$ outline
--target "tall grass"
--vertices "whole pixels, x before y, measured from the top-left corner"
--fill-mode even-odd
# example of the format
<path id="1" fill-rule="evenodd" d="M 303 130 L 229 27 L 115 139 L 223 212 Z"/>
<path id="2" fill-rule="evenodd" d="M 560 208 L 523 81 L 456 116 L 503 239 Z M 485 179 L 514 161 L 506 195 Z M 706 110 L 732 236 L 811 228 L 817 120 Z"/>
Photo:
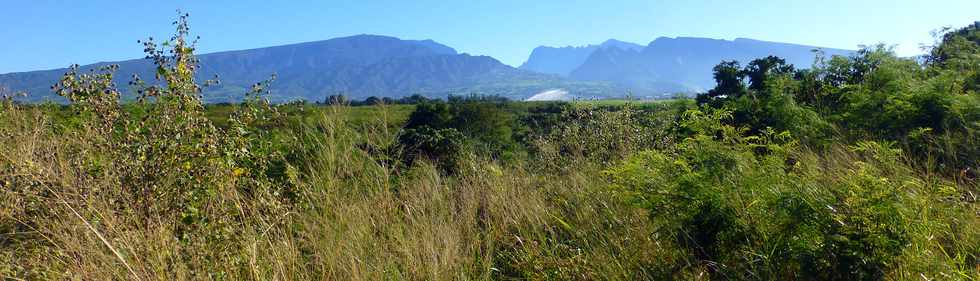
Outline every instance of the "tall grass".
<path id="1" fill-rule="evenodd" d="M 226 212 L 246 214 L 233 217 L 238 221 L 207 224 L 192 231 L 231 236 L 182 239 L 180 216 L 145 216 L 138 206 L 120 206 L 120 199 L 135 196 L 117 182 L 95 176 L 73 164 L 100 152 L 77 153 L 89 145 L 87 138 L 65 138 L 52 132 L 47 116 L 36 109 L 9 109 L 4 112 L 3 143 L 12 145 L 0 153 L 5 185 L 3 197 L 4 257 L 9 258 L 4 274 L 14 278 L 37 279 L 288 279 L 337 279 L 360 280 L 395 279 L 426 280 L 485 279 L 513 276 L 592 279 L 596 278 L 631 279 L 644 271 L 638 257 L 651 255 L 636 245 L 654 246 L 646 236 L 644 215 L 626 206 L 605 201 L 597 185 L 586 172 L 557 175 L 534 174 L 531 167 L 503 166 L 471 155 L 462 173 L 448 178 L 432 165 L 424 164 L 398 171 L 359 148 L 360 142 L 392 142 L 393 132 L 386 130 L 384 119 L 369 125 L 350 125 L 346 107 L 335 107 L 299 131 L 305 164 L 295 180 L 301 191 L 294 206 L 255 211 L 245 200 L 258 200 L 233 187 L 217 189 L 211 200 L 237 202 Z M 200 171 L 214 176 L 231 177 L 222 171 Z"/>

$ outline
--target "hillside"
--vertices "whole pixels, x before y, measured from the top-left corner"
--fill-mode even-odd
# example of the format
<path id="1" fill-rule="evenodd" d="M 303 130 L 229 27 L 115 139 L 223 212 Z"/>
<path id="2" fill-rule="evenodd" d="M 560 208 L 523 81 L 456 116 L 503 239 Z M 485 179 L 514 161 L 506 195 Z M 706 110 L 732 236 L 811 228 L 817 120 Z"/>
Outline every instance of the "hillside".
<path id="1" fill-rule="evenodd" d="M 595 45 L 576 48 L 571 47 L 561 48 L 539 47 L 534 50 L 525 64 L 520 68 L 566 76 L 575 80 L 588 81 L 609 81 L 640 94 L 649 95 L 659 95 L 678 92 L 701 92 L 713 86 L 714 82 L 711 75 L 712 67 L 722 60 L 735 60 L 745 63 L 752 59 L 772 55 L 779 56 L 798 67 L 805 68 L 810 66 L 814 59 L 813 49 L 821 49 L 827 56 L 838 55 L 851 55 L 853 51 L 739 38 L 732 41 L 715 39 L 688 37 L 669 38 L 662 36 L 643 48 L 601 48 Z"/>
<path id="2" fill-rule="evenodd" d="M 276 101 L 301 100 L 321 100 L 325 95 L 341 93 L 354 98 L 362 98 L 373 95 L 396 97 L 419 93 L 430 95 L 443 95 L 447 93 L 467 93 L 479 89 L 514 98 L 522 98 L 551 87 L 564 85 L 559 77 L 520 70 L 503 64 L 491 57 L 460 54 L 454 49 L 431 40 L 415 41 L 375 35 L 359 35 L 321 41 L 253 49 L 199 55 L 201 70 L 197 75 L 198 80 L 211 79 L 218 75 L 221 85 L 206 89 L 205 96 L 206 102 L 224 102 L 240 100 L 249 85 L 268 79 L 273 73 L 277 76 L 271 97 Z M 52 93 L 49 89 L 68 69 L 55 69 L 42 71 L 0 74 L 0 86 L 27 93 L 26 101 L 63 100 Z M 99 63 L 80 66 L 82 70 L 96 69 L 106 64 L 119 64 L 116 84 L 124 87 L 135 73 L 145 79 L 153 77 L 151 62 L 142 58 L 128 61 Z"/>
<path id="3" fill-rule="evenodd" d="M 543 73 L 566 76 L 586 61 L 596 50 L 609 48 L 625 50 L 641 50 L 644 46 L 637 44 L 610 39 L 600 44 L 575 47 L 571 46 L 559 47 L 540 46 L 534 49 L 526 62 L 518 68 Z"/>

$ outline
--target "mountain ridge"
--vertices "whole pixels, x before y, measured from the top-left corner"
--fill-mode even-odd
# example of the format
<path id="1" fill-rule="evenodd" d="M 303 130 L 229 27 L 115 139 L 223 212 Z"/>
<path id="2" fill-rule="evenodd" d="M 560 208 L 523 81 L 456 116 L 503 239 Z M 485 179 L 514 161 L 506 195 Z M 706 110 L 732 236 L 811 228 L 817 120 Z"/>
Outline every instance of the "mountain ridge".
<path id="1" fill-rule="evenodd" d="M 824 52 L 827 56 L 840 55 L 847 56 L 853 54 L 852 50 L 837 49 L 788 43 L 775 42 L 746 38 L 737 38 L 733 40 L 681 36 L 681 37 L 658 37 L 638 52 L 625 52 L 607 49 L 597 49 L 580 65 L 570 72 L 567 77 L 576 80 L 597 80 L 610 81 L 636 92 L 648 95 L 661 96 L 678 92 L 689 93 L 703 92 L 713 86 L 712 68 L 723 60 L 735 60 L 745 64 L 754 59 L 772 55 L 782 57 L 799 68 L 807 68 L 812 65 L 815 56 L 812 51 L 818 49 Z"/>
<path id="2" fill-rule="evenodd" d="M 567 46 L 561 47 L 543 46 L 539 46 L 533 49 L 528 59 L 517 68 L 544 73 L 566 76 L 576 67 L 585 61 L 588 57 L 598 49 L 607 48 L 632 49 L 641 49 L 645 46 L 639 44 L 612 39 L 608 39 L 600 44 L 591 44 L 583 46 Z"/>
<path id="3" fill-rule="evenodd" d="M 567 91 L 574 97 L 609 97 L 624 96 L 627 92 L 646 97 L 666 97 L 678 93 L 702 92 L 713 86 L 711 68 L 723 60 L 738 60 L 744 64 L 753 59 L 770 55 L 780 56 L 800 68 L 808 67 L 813 61 L 812 49 L 821 49 L 828 55 L 849 55 L 854 51 L 744 38 L 729 40 L 698 37 L 657 37 L 645 46 L 613 39 L 590 45 L 557 47 L 540 46 L 534 49 L 526 62 L 516 69 L 488 56 L 472 56 L 431 39 L 405 40 L 392 36 L 361 34 L 323 40 L 247 49 L 215 52 L 198 55 L 201 67 L 196 77 L 200 81 L 218 76 L 221 86 L 206 89 L 205 100 L 209 102 L 233 102 L 241 99 L 250 85 L 277 75 L 271 98 L 276 101 L 303 100 L 321 100 L 324 96 L 341 93 L 357 99 L 372 96 L 396 97 L 414 94 L 437 96 L 474 93 L 506 96 L 510 98 L 523 99 L 545 91 L 559 89 Z M 34 102 L 46 100 L 66 102 L 50 91 L 50 86 L 59 80 L 68 68 L 0 74 L 0 87 L 28 92 L 29 96 L 21 99 Z M 115 79 L 116 85 L 127 85 L 128 79 L 134 75 L 146 78 L 153 77 L 153 66 L 148 59 L 133 59 L 114 62 L 101 62 L 81 66 L 82 71 L 110 64 L 121 65 Z M 121 86 L 126 98 L 132 98 L 131 90 Z"/>
<path id="4" fill-rule="evenodd" d="M 416 93 L 438 95 L 453 91 L 465 92 L 470 87 L 515 98 L 533 95 L 538 90 L 563 83 L 560 78 L 510 67 L 491 57 L 462 54 L 450 47 L 429 39 L 421 40 L 404 40 L 389 36 L 371 35 L 356 35 L 344 37 L 260 48 L 216 52 L 198 55 L 201 68 L 195 77 L 200 81 L 217 76 L 221 82 L 220 86 L 207 89 L 204 96 L 207 102 L 232 102 L 241 99 L 249 86 L 253 83 L 265 80 L 275 73 L 273 100 L 284 101 L 301 99 L 317 101 L 330 94 L 343 93 L 355 98 L 363 98 L 371 95 L 402 96 Z M 65 101 L 50 91 L 50 86 L 57 82 L 68 68 L 0 74 L 0 85 L 15 90 L 28 92 L 27 101 Z M 148 59 L 132 59 L 114 62 L 103 62 L 81 66 L 80 70 L 96 69 L 107 64 L 116 64 L 120 66 L 115 76 L 116 85 L 127 85 L 129 77 L 136 75 L 146 78 L 153 77 L 153 66 Z M 132 98 L 131 90 L 121 86 L 124 93 L 131 93 L 125 98 Z M 499 85 L 497 89 L 478 84 Z M 523 89 L 508 84 L 524 85 Z"/>

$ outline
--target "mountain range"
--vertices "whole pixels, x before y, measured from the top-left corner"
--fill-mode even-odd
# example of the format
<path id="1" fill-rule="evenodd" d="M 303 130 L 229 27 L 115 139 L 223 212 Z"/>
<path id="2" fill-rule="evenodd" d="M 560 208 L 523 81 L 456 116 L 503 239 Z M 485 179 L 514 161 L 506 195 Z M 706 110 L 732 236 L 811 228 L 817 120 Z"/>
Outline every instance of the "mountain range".
<path id="1" fill-rule="evenodd" d="M 532 51 L 528 60 L 518 68 L 532 71 L 567 76 L 574 70 L 586 62 L 589 57 L 599 49 L 615 48 L 625 50 L 642 50 L 645 46 L 637 44 L 610 39 L 600 44 L 576 47 L 568 46 L 559 48 L 546 46 L 539 46 Z"/>
<path id="2" fill-rule="evenodd" d="M 752 39 L 740 38 L 731 41 L 725 40 L 690 37 L 680 37 L 674 38 L 660 37 L 643 47 L 636 44 L 613 40 L 597 45 L 559 48 L 539 47 L 534 50 L 526 63 L 520 68 L 545 73 L 553 73 L 572 80 L 583 81 L 607 81 L 644 95 L 661 95 L 669 93 L 689 93 L 702 92 L 713 87 L 712 68 L 723 60 L 735 60 L 744 64 L 754 59 L 772 55 L 780 57 L 799 68 L 809 68 L 815 60 L 814 50 L 821 50 L 827 58 L 836 55 L 849 56 L 855 51 L 756 40 Z"/>
<path id="3" fill-rule="evenodd" d="M 202 81 L 217 76 L 221 83 L 204 91 L 205 102 L 232 102 L 240 100 L 250 85 L 276 75 L 270 98 L 274 101 L 304 100 L 319 101 L 328 95 L 344 94 L 356 100 L 372 96 L 402 97 L 416 93 L 437 98 L 449 94 L 471 94 L 498 95 L 514 99 L 524 99 L 544 92 L 550 97 L 562 92 L 562 98 L 622 97 L 628 92 L 644 96 L 659 97 L 679 92 L 690 93 L 701 91 L 713 85 L 711 68 L 722 60 L 738 60 L 743 62 L 768 55 L 777 55 L 794 64 L 807 66 L 814 60 L 811 50 L 817 47 L 743 39 L 731 41 L 700 38 L 658 38 L 646 46 L 611 39 L 596 45 L 556 48 L 543 46 L 534 49 L 527 62 L 516 69 L 488 56 L 477 56 L 461 53 L 450 47 L 431 40 L 404 40 L 393 37 L 373 35 L 358 35 L 319 41 L 262 48 L 204 54 L 198 56 L 201 66 L 196 78 Z M 49 101 L 65 102 L 49 89 L 68 69 L 49 70 L 0 74 L 0 87 L 28 94 L 19 100 L 30 102 Z M 118 62 L 104 62 L 80 66 L 83 71 L 110 64 L 118 65 L 115 84 L 125 87 L 134 74 L 146 78 L 153 77 L 153 66 L 146 58 Z M 851 50 L 823 49 L 828 55 L 848 55 Z M 134 92 L 123 87 L 124 94 Z M 133 98 L 132 93 L 123 98 Z"/>
<path id="4" fill-rule="evenodd" d="M 265 80 L 275 73 L 277 79 L 272 82 L 272 101 L 304 100 L 319 101 L 332 94 L 344 94 L 356 100 L 372 96 L 398 97 L 414 94 L 433 96 L 474 93 L 503 95 L 512 98 L 521 98 L 555 87 L 579 88 L 596 93 L 606 92 L 613 87 L 604 87 L 602 83 L 569 81 L 558 76 L 517 69 L 504 64 L 489 56 L 476 56 L 460 53 L 454 49 L 431 40 L 403 40 L 392 37 L 372 35 L 359 35 L 320 41 L 263 48 L 203 54 L 198 56 L 201 66 L 196 78 L 200 81 L 217 77 L 221 84 L 206 89 L 204 94 L 205 102 L 227 102 L 240 100 L 251 85 Z M 0 86 L 28 94 L 23 100 L 35 102 L 47 100 L 65 102 L 49 89 L 68 69 L 50 70 L 0 74 Z M 114 63 L 120 67 L 115 76 L 116 85 L 126 85 L 134 74 L 144 78 L 153 77 L 154 68 L 148 59 L 136 59 L 118 62 L 106 62 L 80 66 L 81 70 L 86 71 Z M 135 91 L 122 89 L 125 94 Z"/>

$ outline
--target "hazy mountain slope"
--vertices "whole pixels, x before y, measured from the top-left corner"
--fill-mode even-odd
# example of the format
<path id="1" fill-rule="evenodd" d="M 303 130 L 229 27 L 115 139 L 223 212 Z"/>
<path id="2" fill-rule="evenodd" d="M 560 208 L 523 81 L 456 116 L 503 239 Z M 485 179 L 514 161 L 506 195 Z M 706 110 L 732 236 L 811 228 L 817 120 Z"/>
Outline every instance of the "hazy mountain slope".
<path id="1" fill-rule="evenodd" d="M 645 46 L 639 44 L 612 39 L 609 39 L 598 45 L 602 48 L 608 48 L 613 47 L 618 48 L 624 50 L 633 50 L 637 51 L 642 50 Z"/>
<path id="2" fill-rule="evenodd" d="M 644 46 L 637 44 L 610 39 L 601 44 L 576 47 L 569 46 L 560 48 L 545 46 L 540 46 L 534 49 L 526 62 L 518 68 L 537 72 L 566 76 L 572 71 L 584 63 L 588 57 L 598 49 L 613 48 L 625 50 L 641 50 Z"/>
<path id="3" fill-rule="evenodd" d="M 499 82 L 516 83 L 523 81 L 537 81 L 546 82 L 556 80 L 555 77 L 518 70 L 505 65 L 490 57 L 484 56 L 445 55 L 405 58 L 388 58 L 376 63 L 359 67 L 348 67 L 345 72 L 321 74 L 309 73 L 288 76 L 283 83 L 290 85 L 295 81 L 315 81 L 314 76 L 321 76 L 321 84 L 311 86 L 326 92 L 339 92 L 356 93 L 360 96 L 394 96 L 416 93 L 433 93 L 442 92 L 448 89 L 461 89 L 480 84 Z"/>
<path id="4" fill-rule="evenodd" d="M 812 65 L 814 58 L 813 50 L 819 47 L 781 43 L 739 38 L 732 41 L 702 38 L 685 37 L 671 38 L 662 37 L 655 40 L 640 52 L 628 52 L 612 49 L 598 49 L 578 67 L 569 74 L 571 78 L 581 80 L 598 80 L 611 81 L 638 92 L 649 93 L 680 92 L 696 92 L 706 90 L 714 85 L 711 72 L 713 67 L 723 60 L 737 60 L 744 64 L 754 59 L 771 55 L 782 57 L 799 68 L 806 68 Z M 852 51 L 836 49 L 820 48 L 827 56 L 836 55 L 850 55 Z"/>

